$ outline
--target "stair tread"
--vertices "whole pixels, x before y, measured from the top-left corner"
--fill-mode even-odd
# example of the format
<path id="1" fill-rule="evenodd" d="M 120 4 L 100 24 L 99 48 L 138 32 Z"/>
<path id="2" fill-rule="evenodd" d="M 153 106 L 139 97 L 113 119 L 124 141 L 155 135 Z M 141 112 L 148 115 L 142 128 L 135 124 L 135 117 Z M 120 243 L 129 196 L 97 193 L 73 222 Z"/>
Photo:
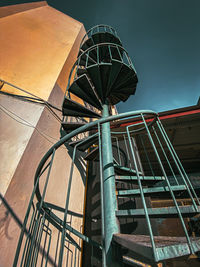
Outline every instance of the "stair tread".
<path id="1" fill-rule="evenodd" d="M 107 32 L 96 32 L 98 33 L 94 33 L 91 37 L 94 43 L 94 44 L 105 43 L 112 43 L 120 45 L 122 45 L 121 42 L 118 37 L 117 37 L 111 33 Z"/>
<path id="2" fill-rule="evenodd" d="M 78 147 L 79 150 L 84 151 L 90 147 L 92 145 L 96 143 L 98 143 L 98 133 L 96 133 L 94 134 L 83 139 L 82 139 L 75 141 L 69 143 L 70 146 L 74 146 L 80 144 Z"/>
<path id="3" fill-rule="evenodd" d="M 87 59 L 86 54 L 83 54 L 80 58 L 79 62 L 79 66 L 81 66 L 85 67 L 86 65 L 86 60 L 87 62 L 87 66 L 97 64 L 97 63 L 94 59 L 89 56 Z"/>
<path id="4" fill-rule="evenodd" d="M 173 207 L 169 206 L 171 207 L 153 208 L 148 208 L 148 213 L 150 217 L 158 218 L 167 217 L 178 217 L 176 207 Z M 129 217 L 135 216 L 133 217 L 141 218 L 145 217 L 145 214 L 144 209 L 132 209 L 128 210 L 117 210 L 116 212 L 116 216 L 123 217 Z M 180 211 L 182 214 L 182 216 L 188 217 L 196 215 L 198 213 L 193 206 L 182 206 L 178 208 L 180 209 Z M 200 209 L 200 207 L 197 208 Z"/>
<path id="5" fill-rule="evenodd" d="M 147 188 L 143 188 L 143 192 L 145 195 L 149 195 L 157 193 L 170 193 L 168 186 L 161 186 L 159 187 Z M 130 189 L 126 190 L 119 190 L 117 193 L 118 196 L 129 196 L 140 195 L 140 190 L 138 189 Z M 186 186 L 184 185 L 179 185 L 177 186 L 171 186 L 172 191 L 180 192 L 186 190 Z"/>
<path id="6" fill-rule="evenodd" d="M 133 84 L 137 84 L 138 81 L 137 76 L 134 70 L 127 66 L 128 65 L 122 64 L 122 66 L 120 70 L 119 74 L 113 85 L 113 88 L 116 90 L 120 88 L 124 88 L 122 87 L 125 86 L 128 82 L 128 85 L 131 80 Z"/>
<path id="7" fill-rule="evenodd" d="M 103 101 L 102 84 L 101 78 L 100 76 L 99 65 L 94 65 L 89 67 L 88 66 L 87 71 L 90 77 L 95 88 L 95 90 L 98 96 L 101 100 L 102 101 Z"/>
<path id="8" fill-rule="evenodd" d="M 154 241 L 156 246 L 157 262 L 163 260 L 178 257 L 187 255 L 191 254 L 187 241 L 186 237 L 182 237 L 158 236 L 154 236 Z M 138 254 L 143 256 L 148 259 L 149 259 L 154 262 L 154 259 L 151 241 L 150 242 L 150 237 L 146 235 L 135 235 L 123 234 L 119 233 L 113 235 L 113 240 L 117 243 L 126 248 Z M 190 238 L 194 251 L 196 252 L 200 250 L 200 237 L 192 237 Z"/>
<path id="9" fill-rule="evenodd" d="M 90 109 L 89 109 L 74 101 L 66 97 L 65 98 L 63 104 L 62 111 L 64 116 L 84 117 L 95 118 L 101 118 L 101 115 L 95 112 Z"/>
<path id="10" fill-rule="evenodd" d="M 83 74 L 75 80 L 72 84 L 69 89 L 69 91 L 88 103 L 100 110 L 102 109 L 102 106 L 95 93 L 90 82 L 86 74 Z"/>
<path id="11" fill-rule="evenodd" d="M 99 147 L 98 146 L 96 147 L 85 156 L 84 159 L 90 161 L 97 159 L 97 158 L 99 154 Z"/>
<path id="12" fill-rule="evenodd" d="M 67 132 L 72 131 L 86 124 L 85 122 L 62 122 L 62 126 L 65 131 Z"/>
<path id="13" fill-rule="evenodd" d="M 152 185 L 162 181 L 164 181 L 164 177 L 158 176 L 160 177 L 148 176 L 140 176 L 140 180 L 142 184 L 147 185 Z M 122 183 L 120 182 L 125 183 L 123 182 L 134 184 L 138 184 L 138 181 L 137 176 L 124 176 L 118 177 L 117 175 L 115 179 L 117 181 L 115 182 Z"/>
<path id="14" fill-rule="evenodd" d="M 112 86 L 117 78 L 118 75 L 120 71 L 122 66 L 122 62 L 117 61 L 115 60 L 111 60 L 112 65 L 108 81 L 107 92 L 107 96 L 109 95 L 112 88 Z"/>
<path id="15" fill-rule="evenodd" d="M 82 44 L 81 49 L 81 50 L 85 51 L 86 50 L 90 47 L 94 45 L 94 43 L 92 39 L 93 38 L 89 38 Z"/>
<path id="16" fill-rule="evenodd" d="M 133 169 L 126 167 L 121 166 L 116 164 L 114 164 L 114 166 L 116 174 L 121 175 L 127 176 L 128 175 L 132 175 L 136 174 L 136 171 Z M 142 174 L 139 170 L 139 174 L 142 175 Z"/>
<path id="17" fill-rule="evenodd" d="M 78 77 L 84 74 L 87 74 L 87 69 L 83 68 L 78 68 L 77 73 L 77 75 Z"/>

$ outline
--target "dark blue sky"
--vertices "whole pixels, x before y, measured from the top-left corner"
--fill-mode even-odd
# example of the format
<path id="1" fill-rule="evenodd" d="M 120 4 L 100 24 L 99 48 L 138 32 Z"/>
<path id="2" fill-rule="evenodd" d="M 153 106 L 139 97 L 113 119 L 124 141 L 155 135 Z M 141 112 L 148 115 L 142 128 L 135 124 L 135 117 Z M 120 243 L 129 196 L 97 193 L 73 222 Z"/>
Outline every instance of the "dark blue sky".
<path id="1" fill-rule="evenodd" d="M 139 81 L 135 95 L 130 97 L 126 102 L 117 105 L 119 112 L 141 109 L 152 109 L 156 111 L 162 111 L 196 104 L 200 95 L 200 0 L 83 0 L 47 0 L 48 4 L 55 8 L 80 21 L 85 25 L 86 30 L 97 24 L 107 24 L 113 26 L 117 31 L 122 41 L 123 45 L 128 52 L 133 62 L 137 72 Z M 9 3 L 32 2 L 30 1 L 2 1 Z"/>

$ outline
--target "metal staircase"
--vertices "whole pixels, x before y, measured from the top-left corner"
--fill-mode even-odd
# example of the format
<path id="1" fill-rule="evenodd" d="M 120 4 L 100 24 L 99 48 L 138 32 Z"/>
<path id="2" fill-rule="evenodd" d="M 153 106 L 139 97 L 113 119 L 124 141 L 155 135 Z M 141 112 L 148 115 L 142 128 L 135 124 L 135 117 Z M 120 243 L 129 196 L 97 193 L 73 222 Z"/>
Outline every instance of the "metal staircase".
<path id="1" fill-rule="evenodd" d="M 54 262 L 55 266 L 71 266 L 63 262 L 66 237 L 80 251 L 80 247 L 75 243 L 70 233 L 102 251 L 100 263 L 87 263 L 87 266 L 121 266 L 125 264 L 137 266 L 137 261 L 156 266 L 159 262 L 193 254 L 200 250 L 200 238 L 189 235 L 187 219 L 200 213 L 200 204 L 198 196 L 189 179 L 156 113 L 148 110 L 134 111 L 116 115 L 112 115 L 111 111 L 113 105 L 126 100 L 135 93 L 136 87 L 138 81 L 135 69 L 115 30 L 109 26 L 103 25 L 98 25 L 89 30 L 82 40 L 78 56 L 70 74 L 66 93 L 63 103 L 63 120 L 62 125 L 65 135 L 45 154 L 38 167 L 35 177 L 35 184 L 20 236 L 15 258 L 14 267 L 20 260 L 22 266 L 41 266 L 46 259 L 46 267 L 49 250 L 47 249 L 40 260 L 38 255 L 44 229 L 51 237 L 51 224 L 61 235 L 59 241 L 60 247 Z M 98 163 L 99 171 L 101 206 L 101 242 L 99 243 L 91 238 L 86 236 L 76 229 L 72 228 L 67 220 L 69 212 L 69 202 L 73 172 L 77 151 L 85 152 L 83 159 Z M 73 148 L 72 163 L 69 174 L 65 207 L 61 208 L 46 202 L 45 196 L 56 150 L 66 143 Z M 176 218 L 182 228 L 182 236 L 161 236 L 155 228 L 157 218 Z M 142 219 L 144 232 L 136 233 L 132 230 L 123 232 L 126 227 L 127 220 L 131 218 L 133 220 Z M 151 207 L 152 198 L 163 199 L 171 199 L 171 206 L 159 207 Z M 138 148 L 139 144 L 143 146 L 148 163 L 148 167 L 143 165 Z M 147 143 L 151 145 L 154 156 L 152 163 L 145 148 Z M 40 178 L 46 171 L 47 173 L 42 192 L 40 188 Z M 189 200 L 190 205 L 185 205 L 178 200 L 184 196 Z M 60 217 L 56 214 L 56 209 L 63 213 Z M 74 94 L 79 99 L 79 103 L 73 99 Z M 155 161 L 159 167 L 155 171 Z M 135 207 L 136 201 L 140 207 Z M 74 265 L 79 266 L 78 260 Z"/>

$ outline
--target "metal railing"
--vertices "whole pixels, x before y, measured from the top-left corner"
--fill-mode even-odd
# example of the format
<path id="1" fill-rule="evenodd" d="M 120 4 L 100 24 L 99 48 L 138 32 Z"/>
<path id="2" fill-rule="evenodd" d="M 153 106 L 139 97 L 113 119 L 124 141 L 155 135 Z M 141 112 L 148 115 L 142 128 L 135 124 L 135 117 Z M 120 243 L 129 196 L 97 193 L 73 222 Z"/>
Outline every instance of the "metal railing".
<path id="1" fill-rule="evenodd" d="M 124 154 L 128 159 L 126 167 L 134 171 L 137 181 L 140 195 L 143 207 L 152 247 L 155 261 L 159 260 L 159 250 L 156 245 L 148 205 L 145 199 L 146 190 L 141 182 L 145 176 L 145 172 L 151 172 L 153 176 L 157 175 L 153 168 L 154 168 L 146 150 L 144 154 L 148 159 L 149 168 L 142 168 L 136 148 L 140 141 L 146 138 L 151 146 L 160 169 L 160 174 L 163 178 L 167 190 L 173 200 L 174 205 L 182 226 L 191 254 L 195 251 L 193 242 L 188 234 L 185 221 L 183 219 L 182 210 L 177 201 L 175 191 L 168 178 L 168 172 L 165 167 L 168 166 L 178 186 L 179 184 L 176 175 L 181 175 L 184 186 L 192 202 L 193 210 L 198 213 L 200 204 L 198 197 L 168 137 L 156 113 L 152 111 L 145 110 L 141 111 L 129 112 L 97 120 L 89 123 L 79 128 L 64 136 L 62 139 L 49 149 L 42 159 L 36 171 L 34 187 L 25 217 L 19 240 L 13 267 L 17 265 L 20 260 L 20 266 L 36 266 L 39 261 L 46 266 L 50 262 L 54 262 L 55 265 L 61 267 L 67 261 L 73 262 L 74 266 L 78 266 L 77 254 L 80 260 L 80 239 L 90 244 L 92 248 L 96 247 L 102 250 L 102 264 L 106 267 L 106 258 L 104 246 L 106 240 L 104 218 L 104 208 L 105 204 L 103 184 L 104 184 L 102 154 L 102 126 L 106 123 L 111 123 L 111 133 L 113 146 L 116 146 L 114 158 L 114 163 L 123 167 L 124 159 Z M 65 207 L 63 208 L 57 206 L 53 203 L 49 203 L 46 198 L 51 173 L 56 151 L 74 137 L 91 129 L 93 126 L 98 131 L 94 134 L 98 136 L 100 176 L 101 212 L 101 218 L 102 222 L 101 231 L 102 242 L 98 243 L 80 232 L 70 224 L 69 217 L 72 213 L 69 209 L 69 203 L 74 172 L 75 163 L 78 149 L 84 141 L 84 139 L 74 146 L 71 165 L 69 169 L 69 176 L 67 180 L 66 188 Z M 54 258 L 51 258 L 50 252 L 53 238 L 57 243 Z M 133 123 L 124 122 L 124 119 L 133 119 Z M 57 240 L 51 233 L 57 231 Z M 68 257 L 67 259 L 64 250 L 68 249 Z M 43 181 L 43 188 L 41 192 L 41 178 Z M 72 258 L 69 254 L 74 255 Z M 144 142 L 140 142 L 145 146 Z M 123 143 L 123 147 L 119 146 Z M 92 135 L 87 138 L 92 138 Z M 164 151 L 167 147 L 167 152 Z"/>
<path id="2" fill-rule="evenodd" d="M 98 25 L 91 28 L 84 36 L 81 42 L 80 46 L 81 48 L 82 44 L 94 34 L 99 33 L 109 33 L 113 35 L 117 38 L 118 38 L 121 43 L 119 36 L 117 34 L 116 30 L 110 26 L 101 24 L 102 25 Z"/>
<path id="3" fill-rule="evenodd" d="M 68 90 L 73 82 L 77 80 L 79 76 L 83 75 L 78 73 L 80 70 L 84 70 L 88 67 L 90 66 L 104 64 L 108 64 L 112 61 L 116 61 L 121 63 L 125 65 L 134 71 L 136 75 L 136 71 L 127 51 L 121 46 L 116 44 L 106 43 L 100 43 L 89 48 L 82 53 L 77 59 L 72 68 L 70 72 L 67 86 L 66 90 L 65 95 L 70 96 Z M 105 58 L 105 54 L 101 55 L 102 51 L 102 49 L 105 49 L 106 53 L 107 56 Z M 93 54 L 92 56 L 90 55 Z"/>

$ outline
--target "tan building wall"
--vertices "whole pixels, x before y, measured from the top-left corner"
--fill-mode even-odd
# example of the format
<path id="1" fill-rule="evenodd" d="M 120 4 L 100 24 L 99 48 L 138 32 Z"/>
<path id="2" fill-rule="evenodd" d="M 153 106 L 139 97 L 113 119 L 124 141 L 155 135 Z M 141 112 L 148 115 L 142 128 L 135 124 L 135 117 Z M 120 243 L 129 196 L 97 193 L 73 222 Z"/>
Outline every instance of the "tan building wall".
<path id="1" fill-rule="evenodd" d="M 0 41 L 1 45 L 0 56 L 0 79 L 26 90 L 28 92 L 61 108 L 69 73 L 77 55 L 80 42 L 85 32 L 83 24 L 73 19 L 49 6 L 45 2 L 41 2 L 0 8 Z M 1 157 L 0 166 L 0 192 L 16 216 L 23 221 L 33 187 L 34 174 L 41 159 L 47 151 L 60 137 L 60 123 L 44 105 L 24 101 L 16 97 L 0 94 L 0 153 Z M 71 162 L 71 156 L 63 145 L 56 154 L 47 192 L 47 201 L 64 208 L 67 184 Z M 21 230 L 13 216 L 2 202 L 0 208 L 0 267 L 12 266 L 19 235 Z M 83 210 L 85 166 L 77 164 L 75 168 L 69 209 L 83 215 Z M 30 97 L 31 96 L 11 86 L 4 84 L 1 91 L 7 93 Z M 80 231 L 82 223 L 82 216 L 76 217 L 71 216 L 71 225 Z M 55 241 L 54 241 L 49 254 L 55 254 Z M 62 118 L 61 112 L 56 111 L 57 117 Z"/>

